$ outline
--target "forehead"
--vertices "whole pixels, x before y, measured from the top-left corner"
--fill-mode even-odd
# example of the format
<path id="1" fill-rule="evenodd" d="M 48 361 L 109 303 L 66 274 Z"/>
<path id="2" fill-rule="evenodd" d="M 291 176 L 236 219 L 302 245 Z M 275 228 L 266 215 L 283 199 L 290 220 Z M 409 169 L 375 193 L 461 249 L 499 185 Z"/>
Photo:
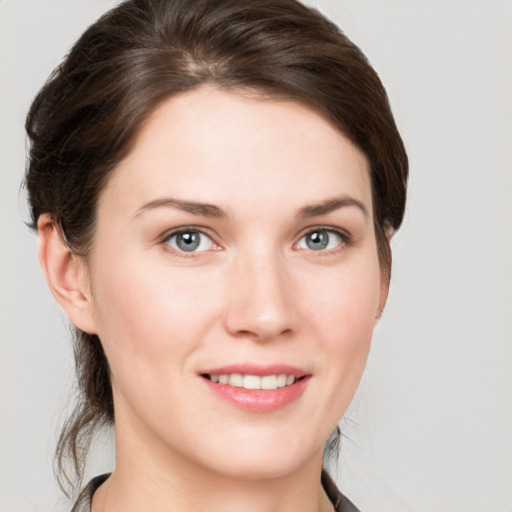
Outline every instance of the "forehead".
<path id="1" fill-rule="evenodd" d="M 365 155 L 325 118 L 310 107 L 294 101 L 277 101 L 237 92 L 228 92 L 209 86 L 202 87 L 167 99 L 149 117 L 140 130 L 128 155 L 117 167 L 102 197 L 103 202 L 110 196 L 143 204 L 165 194 L 187 199 L 218 203 L 229 209 L 237 204 L 262 206 L 265 201 L 300 207 L 301 203 L 321 200 L 330 195 L 349 194 L 364 202 L 371 212 L 371 193 L 368 164 Z"/>

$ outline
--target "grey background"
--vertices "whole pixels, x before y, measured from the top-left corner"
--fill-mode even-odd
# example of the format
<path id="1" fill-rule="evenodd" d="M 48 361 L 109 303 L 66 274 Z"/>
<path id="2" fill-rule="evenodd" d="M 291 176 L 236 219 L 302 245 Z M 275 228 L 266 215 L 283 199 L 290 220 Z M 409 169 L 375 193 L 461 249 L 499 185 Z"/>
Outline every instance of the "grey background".
<path id="1" fill-rule="evenodd" d="M 394 241 L 394 271 L 389 303 L 375 335 L 367 370 L 343 428 L 346 434 L 340 468 L 342 489 L 366 512 L 512 512 L 512 275 L 511 155 L 512 127 L 511 26 L 512 4 L 509 0 L 320 0 L 313 3 L 330 16 L 362 47 L 385 83 L 411 158 L 410 200 L 403 228 Z M 82 30 L 115 2 L 105 0 L 1 0 L 0 13 L 0 512 L 22 512 L 70 509 L 60 498 L 51 470 L 51 456 L 58 426 L 68 406 L 74 376 L 65 318 L 47 291 L 36 257 L 37 239 L 22 224 L 28 218 L 23 195 L 18 195 L 24 167 L 24 118 L 31 98 Z M 95 452 L 88 476 L 111 468 L 112 450 L 102 446 Z"/>

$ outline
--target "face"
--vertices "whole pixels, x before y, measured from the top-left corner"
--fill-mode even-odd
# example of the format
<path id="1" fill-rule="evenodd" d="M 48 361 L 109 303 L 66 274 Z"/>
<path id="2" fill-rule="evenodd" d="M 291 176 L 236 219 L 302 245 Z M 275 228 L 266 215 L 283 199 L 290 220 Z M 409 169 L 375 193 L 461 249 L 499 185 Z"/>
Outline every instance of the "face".
<path id="1" fill-rule="evenodd" d="M 119 164 L 100 199 L 95 239 L 88 267 L 92 323 L 103 344 L 112 371 L 119 459 L 125 446 L 148 453 L 157 460 L 196 467 L 222 474 L 248 478 L 284 475 L 321 458 L 323 443 L 339 421 L 356 389 L 367 358 L 373 328 L 387 291 L 380 271 L 373 228 L 371 192 L 368 165 L 364 155 L 318 113 L 298 103 L 270 101 L 205 87 L 175 97 L 162 104 L 144 125 L 129 156 Z"/>

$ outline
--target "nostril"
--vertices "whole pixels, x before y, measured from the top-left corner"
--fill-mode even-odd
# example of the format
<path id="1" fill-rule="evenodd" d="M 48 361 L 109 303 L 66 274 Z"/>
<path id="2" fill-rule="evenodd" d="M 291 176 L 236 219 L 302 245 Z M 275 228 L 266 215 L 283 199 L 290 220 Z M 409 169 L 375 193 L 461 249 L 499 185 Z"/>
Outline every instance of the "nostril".
<path id="1" fill-rule="evenodd" d="M 226 298 L 225 323 L 227 331 L 232 335 L 240 339 L 244 338 L 260 342 L 266 342 L 281 336 L 290 336 L 294 330 L 297 312 L 295 306 L 292 282 L 287 275 L 287 269 L 278 264 L 268 256 L 259 261 L 257 265 L 244 265 L 244 273 L 235 272 Z M 263 260 L 266 264 L 263 269 Z"/>
<path id="2" fill-rule="evenodd" d="M 241 330 L 234 333 L 235 337 L 239 338 L 243 338 L 252 339 L 258 342 L 266 343 L 267 342 L 280 337 L 288 337 L 292 335 L 292 329 L 286 328 L 282 330 L 269 328 L 260 328 L 253 331 L 247 330 Z"/>

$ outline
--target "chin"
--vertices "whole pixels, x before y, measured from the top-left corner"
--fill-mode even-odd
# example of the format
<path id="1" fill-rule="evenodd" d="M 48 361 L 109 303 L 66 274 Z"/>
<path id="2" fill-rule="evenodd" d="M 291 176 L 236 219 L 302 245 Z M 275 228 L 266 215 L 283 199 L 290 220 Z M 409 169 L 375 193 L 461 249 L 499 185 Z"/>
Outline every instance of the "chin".
<path id="1" fill-rule="evenodd" d="M 207 465 L 212 470 L 217 473 L 236 480 L 255 480 L 278 479 L 291 475 L 303 468 L 313 458 L 318 458 L 318 464 L 321 465 L 323 454 L 323 443 L 320 447 L 308 446 L 308 442 L 298 443 L 287 435 L 288 439 L 265 443 L 264 440 L 256 438 L 240 444 L 231 443 L 222 450 L 218 444 L 209 452 L 210 456 L 207 461 L 203 459 L 202 463 Z"/>
<path id="2" fill-rule="evenodd" d="M 226 477 L 235 480 L 249 481 L 250 480 L 271 480 L 284 478 L 297 472 L 304 464 L 297 460 L 287 460 L 277 459 L 276 457 L 268 458 L 264 460 L 261 457 L 256 460 L 237 460 L 226 463 L 220 467 L 216 466 L 216 472 L 221 473 Z"/>

